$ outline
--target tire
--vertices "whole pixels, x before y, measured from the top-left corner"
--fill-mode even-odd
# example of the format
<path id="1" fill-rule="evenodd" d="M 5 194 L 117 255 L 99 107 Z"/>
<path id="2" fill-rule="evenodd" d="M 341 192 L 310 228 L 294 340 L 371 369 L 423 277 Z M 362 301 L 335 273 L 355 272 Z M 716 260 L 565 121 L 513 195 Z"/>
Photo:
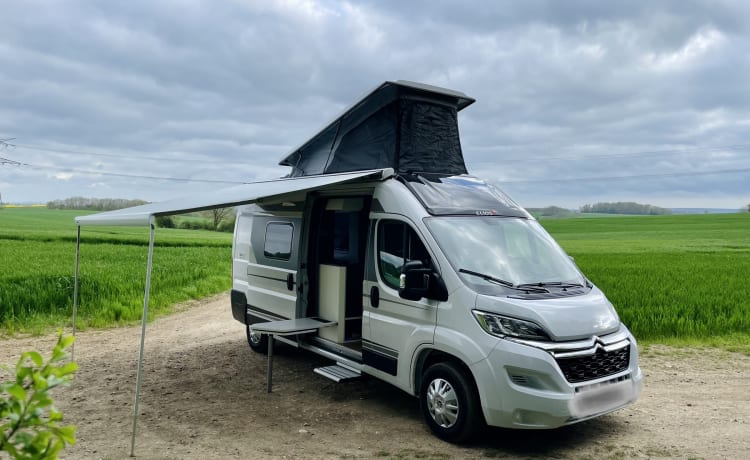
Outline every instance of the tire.
<path id="1" fill-rule="evenodd" d="M 246 327 L 246 335 L 248 344 L 251 349 L 256 352 L 263 354 L 267 354 L 268 350 L 268 335 L 253 332 L 251 325 L 247 324 Z"/>
<path id="2" fill-rule="evenodd" d="M 442 362 L 430 366 L 423 374 L 420 392 L 420 405 L 425 422 L 436 436 L 446 441 L 454 443 L 462 443 L 468 441 L 481 430 L 484 424 L 483 416 L 481 412 L 478 395 L 472 378 L 460 367 L 450 362 Z"/>

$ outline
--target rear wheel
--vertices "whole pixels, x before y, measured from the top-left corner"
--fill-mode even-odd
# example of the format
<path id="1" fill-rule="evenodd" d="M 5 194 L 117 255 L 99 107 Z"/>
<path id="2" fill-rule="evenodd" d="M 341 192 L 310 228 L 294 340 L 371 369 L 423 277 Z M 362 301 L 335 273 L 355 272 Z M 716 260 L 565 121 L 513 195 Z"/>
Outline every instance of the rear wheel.
<path id="1" fill-rule="evenodd" d="M 268 350 L 268 336 L 257 332 L 253 331 L 252 326 L 248 324 L 246 327 L 246 334 L 248 343 L 251 349 L 256 352 L 266 354 Z"/>
<path id="2" fill-rule="evenodd" d="M 420 392 L 420 404 L 423 415 L 427 424 L 435 435 L 449 442 L 460 443 L 470 440 L 479 431 L 483 424 L 478 395 L 473 380 L 461 367 L 449 362 L 445 362 L 432 365 L 424 372 Z"/>

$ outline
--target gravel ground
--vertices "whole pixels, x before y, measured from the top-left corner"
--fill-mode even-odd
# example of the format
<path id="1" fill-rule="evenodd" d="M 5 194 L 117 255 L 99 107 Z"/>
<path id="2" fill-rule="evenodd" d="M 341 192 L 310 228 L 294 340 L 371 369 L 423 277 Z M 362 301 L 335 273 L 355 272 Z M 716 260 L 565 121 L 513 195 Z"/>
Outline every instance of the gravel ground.
<path id="1" fill-rule="evenodd" d="M 226 294 L 187 305 L 179 312 L 148 325 L 142 396 L 135 455 L 140 458 L 402 458 L 715 458 L 744 459 L 750 451 L 750 357 L 714 349 L 650 347 L 641 354 L 646 386 L 638 404 L 598 419 L 551 431 L 519 431 L 492 429 L 474 444 L 459 447 L 433 437 L 422 421 L 417 400 L 395 388 L 371 378 L 336 385 L 311 371 L 327 361 L 292 347 L 279 346 L 275 352 L 274 392 L 265 393 L 265 357 L 248 350 L 242 325 L 232 319 Z M 63 458 L 127 458 L 129 454 L 132 411 L 140 326 L 79 332 L 75 352 L 80 368 L 71 387 L 57 392 L 58 408 L 64 412 L 67 422 L 78 425 L 78 443 L 63 451 Z M 0 339 L 0 363 L 13 364 L 22 351 L 36 349 L 49 354 L 56 336 Z"/>

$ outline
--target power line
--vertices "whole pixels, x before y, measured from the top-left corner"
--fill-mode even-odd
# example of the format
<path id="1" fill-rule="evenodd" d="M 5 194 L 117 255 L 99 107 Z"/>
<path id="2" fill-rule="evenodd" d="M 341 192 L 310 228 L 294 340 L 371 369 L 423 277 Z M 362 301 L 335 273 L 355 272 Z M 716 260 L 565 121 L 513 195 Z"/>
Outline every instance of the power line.
<path id="1" fill-rule="evenodd" d="M 497 183 L 505 184 L 526 183 L 571 182 L 584 182 L 620 180 L 651 178 L 683 177 L 707 175 L 714 175 L 750 172 L 750 168 L 739 168 L 737 169 L 731 169 L 710 171 L 692 172 L 683 172 L 671 173 L 616 176 L 587 177 L 571 178 L 561 178 L 557 179 L 553 178 L 503 181 L 504 180 L 496 180 Z"/>
<path id="2" fill-rule="evenodd" d="M 211 162 L 212 163 L 216 163 L 218 162 L 212 159 L 207 160 L 199 159 L 179 158 L 179 159 L 126 154 L 121 155 L 96 152 L 83 151 L 67 149 L 49 148 L 32 145 L 19 144 L 15 144 L 14 147 L 16 147 L 31 150 L 65 154 L 82 155 L 123 159 L 135 159 L 151 161 L 171 161 L 203 163 Z M 222 163 L 220 160 L 218 163 Z"/>
<path id="3" fill-rule="evenodd" d="M 51 170 L 55 171 L 77 173 L 81 174 L 106 176 L 126 178 L 131 178 L 168 181 L 187 182 L 215 183 L 220 184 L 231 184 L 235 185 L 248 183 L 243 181 L 236 181 L 209 179 L 172 177 L 144 175 L 120 173 L 79 169 L 75 168 L 64 168 L 49 166 L 43 166 L 30 164 L 4 158 L 0 158 L 2 165 L 9 164 L 15 166 L 19 166 L 39 170 Z"/>
<path id="4" fill-rule="evenodd" d="M 506 158 L 501 161 L 505 162 L 521 162 L 554 161 L 573 161 L 594 159 L 599 158 L 603 159 L 622 158 L 634 158 L 658 155 L 687 154 L 717 152 L 728 150 L 741 150 L 750 149 L 750 144 L 736 144 L 732 145 L 707 147 L 700 147 L 681 149 L 659 150 L 621 153 L 607 154 L 599 154 L 575 156 L 555 156 L 512 158 Z"/>
<path id="5" fill-rule="evenodd" d="M 715 175 L 750 172 L 750 168 L 739 168 L 722 170 L 691 172 L 683 172 L 618 176 L 607 176 L 564 178 L 556 178 L 513 180 L 506 181 L 500 180 L 495 181 L 502 184 L 529 183 L 542 183 L 555 182 L 559 183 L 572 182 L 593 182 L 606 180 L 611 181 L 650 178 L 684 177 L 710 175 Z M 8 165 L 26 167 L 38 170 L 50 170 L 83 174 L 127 178 L 184 182 L 195 182 L 240 185 L 248 182 L 211 179 L 158 176 L 131 174 L 70 168 L 34 165 L 0 157 L 0 165 Z"/>
<path id="6" fill-rule="evenodd" d="M 16 138 L 8 138 L 4 139 L 0 139 L 0 147 L 8 149 L 7 148 L 17 147 L 16 146 L 16 145 L 9 142 L 10 141 L 14 140 Z"/>
<path id="7" fill-rule="evenodd" d="M 741 150 L 750 149 L 750 144 L 732 144 L 720 146 L 708 146 L 689 148 L 630 152 L 622 153 L 585 155 L 577 156 L 566 155 L 562 156 L 548 155 L 541 157 L 503 158 L 502 162 L 524 162 L 547 161 L 577 161 L 593 159 L 632 158 L 659 155 L 687 154 L 717 152 L 727 150 Z M 177 159 L 154 156 L 135 155 L 127 154 L 123 155 L 68 149 L 53 148 L 27 144 L 10 144 L 0 139 L 0 145 L 4 144 L 8 146 L 31 150 L 74 155 L 80 155 L 126 159 L 136 159 L 150 161 L 172 161 L 203 163 L 209 162 L 214 163 L 232 163 L 219 161 L 212 159 L 207 160 L 184 158 Z"/>

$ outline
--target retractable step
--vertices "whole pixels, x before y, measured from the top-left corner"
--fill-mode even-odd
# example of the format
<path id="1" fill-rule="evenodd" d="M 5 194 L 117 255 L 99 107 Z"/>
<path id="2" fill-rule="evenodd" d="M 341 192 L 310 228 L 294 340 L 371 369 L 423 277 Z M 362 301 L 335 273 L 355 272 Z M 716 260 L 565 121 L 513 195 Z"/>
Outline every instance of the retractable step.
<path id="1" fill-rule="evenodd" d="M 315 368 L 314 371 L 315 373 L 323 376 L 338 383 L 355 379 L 361 377 L 361 373 L 358 371 L 340 363 L 330 366 Z"/>

